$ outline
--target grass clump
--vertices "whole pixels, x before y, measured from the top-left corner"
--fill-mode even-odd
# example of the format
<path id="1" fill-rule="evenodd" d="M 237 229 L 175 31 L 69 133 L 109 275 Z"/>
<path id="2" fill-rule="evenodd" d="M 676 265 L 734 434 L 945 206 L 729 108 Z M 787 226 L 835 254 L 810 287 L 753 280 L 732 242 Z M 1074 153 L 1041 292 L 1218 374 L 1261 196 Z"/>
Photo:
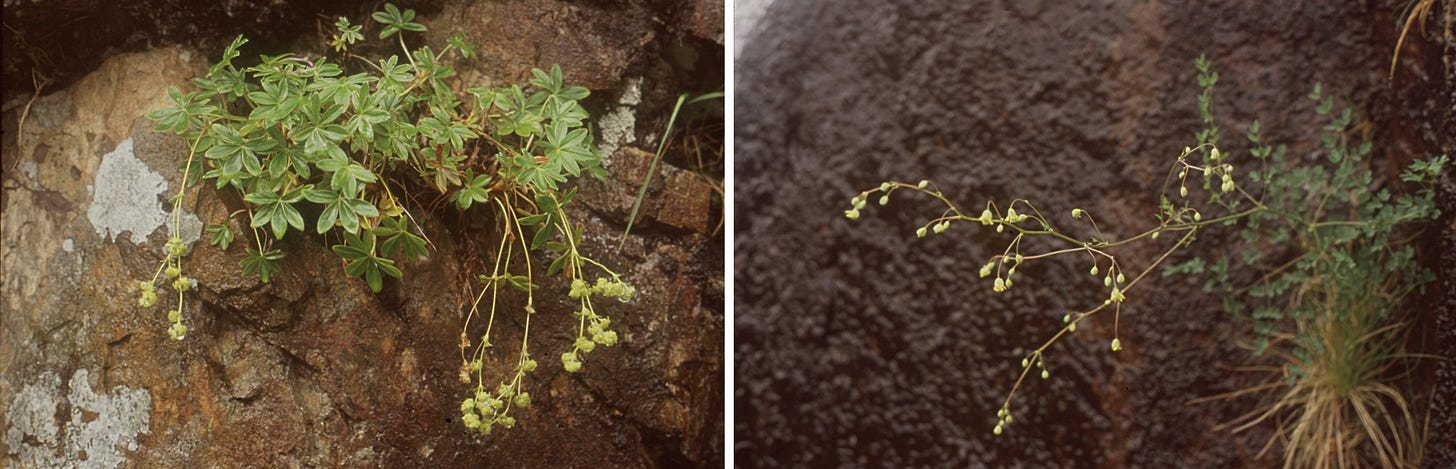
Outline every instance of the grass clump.
<path id="1" fill-rule="evenodd" d="M 1406 398 L 1388 380 L 1401 362 L 1399 308 L 1404 298 L 1432 277 L 1415 262 L 1414 251 L 1399 234 L 1404 226 L 1436 218 L 1432 185 L 1447 160 L 1445 156 L 1414 162 L 1400 177 L 1418 190 L 1401 195 L 1377 186 L 1367 164 L 1372 145 L 1361 139 L 1352 109 L 1337 110 L 1318 84 L 1310 95 L 1319 114 L 1330 118 L 1321 137 L 1323 158 L 1317 161 L 1285 160 L 1286 147 L 1264 144 L 1257 121 L 1248 130 L 1248 159 L 1223 150 L 1213 112 L 1213 91 L 1219 76 L 1202 56 L 1197 60 L 1198 110 L 1205 127 L 1195 134 L 1196 144 L 1179 151 L 1162 186 L 1152 225 L 1120 240 L 1104 233 L 1091 212 L 1077 207 L 1069 211 L 1072 223 L 1085 223 L 1093 234 L 1084 238 L 1071 236 L 1031 201 L 1016 198 L 1003 207 L 990 200 L 978 211 L 962 209 L 929 181 L 910 183 L 890 181 L 854 196 L 845 217 L 857 220 L 871 199 L 885 206 L 896 192 L 907 191 L 930 197 L 944 208 L 914 231 L 917 237 L 942 234 L 955 224 L 990 227 L 1011 237 L 1001 254 L 993 255 L 977 272 L 995 294 L 1014 288 L 1018 266 L 1056 256 L 1086 257 L 1089 272 L 1105 299 L 1081 311 L 1062 314 L 1060 330 L 1020 359 L 1021 370 L 1000 408 L 992 431 L 999 436 L 1014 420 L 1011 402 L 1030 376 L 1050 377 L 1047 365 L 1051 345 L 1074 332 L 1089 317 L 1111 311 L 1114 321 L 1108 348 L 1115 353 L 1130 345 L 1119 338 L 1121 312 L 1135 304 L 1135 290 L 1157 270 L 1163 275 L 1200 275 L 1207 278 L 1205 290 L 1222 298 L 1223 309 L 1252 325 L 1251 348 L 1259 361 L 1273 357 L 1276 363 L 1265 367 L 1280 379 L 1229 395 L 1263 394 L 1269 397 L 1261 407 L 1230 424 L 1236 431 L 1274 420 L 1286 445 L 1286 465 L 1321 467 L 1363 464 L 1408 465 L 1419 459 L 1419 440 Z M 1172 263 L 1174 255 L 1194 245 L 1201 230 L 1236 228 L 1246 249 L 1228 254 L 1197 248 L 1189 259 Z M 1142 269 L 1127 269 L 1118 256 L 1122 250 L 1137 242 L 1157 245 L 1161 253 Z M 1260 274 L 1253 284 L 1239 284 L 1230 270 L 1244 268 Z M 1023 249 L 1023 241 L 1036 236 L 1052 243 L 1046 250 Z M 1234 171 L 1235 161 L 1247 171 Z"/>
<path id="2" fill-rule="evenodd" d="M 356 55 L 350 48 L 364 38 L 363 28 L 339 17 L 328 56 L 264 55 L 250 68 L 234 64 L 247 40 L 239 35 L 204 76 L 191 80 L 197 91 L 167 90 L 175 106 L 150 113 L 158 131 L 177 133 L 189 142 L 183 188 L 205 180 L 240 195 L 246 207 L 206 227 L 212 243 L 225 250 L 240 238 L 227 220 L 239 216 L 248 239 L 242 271 L 267 283 L 286 265 L 286 252 L 277 244 L 293 231 L 322 234 L 345 264 L 345 274 L 360 278 L 374 293 L 384 289 L 384 278 L 404 275 L 396 261 L 429 256 L 433 247 L 411 213 L 406 191 L 435 192 L 434 199 L 448 198 L 456 209 L 493 214 L 497 253 L 462 327 L 460 381 L 468 386 L 460 409 L 463 425 L 484 434 L 515 423 L 510 410 L 531 405 L 524 377 L 538 366 L 528 347 L 537 276 L 564 274 L 571 279 L 570 297 L 578 303 L 579 333 L 561 356 L 566 371 L 579 371 L 584 353 L 618 342 L 611 320 L 593 307 L 593 298 L 631 299 L 636 291 L 616 273 L 580 252 L 584 227 L 571 221 L 565 209 L 576 193 L 570 181 L 584 174 L 603 177 L 588 125 L 590 116 L 579 102 L 590 94 L 586 88 L 567 85 L 560 67 L 534 71 L 528 87 L 454 89 L 449 79 L 456 73 L 446 60 L 474 58 L 474 47 L 457 32 L 438 53 L 427 46 L 411 49 L 404 35 L 426 31 L 413 12 L 388 4 L 371 16 L 381 27 L 377 38 L 397 42 L 398 54 L 376 60 Z M 525 291 L 525 324 L 513 366 L 489 393 L 484 365 L 502 287 Z M 182 273 L 186 248 L 174 237 L 157 276 L 141 285 L 141 307 L 157 304 L 155 281 L 161 273 L 176 279 L 177 305 L 169 314 L 174 339 L 187 335 L 183 320 L 184 291 L 197 286 Z M 176 232 L 183 190 L 173 200 L 172 230 Z M 532 267 L 533 252 L 553 259 L 544 269 Z M 479 308 L 487 292 L 491 294 L 488 310 Z"/>

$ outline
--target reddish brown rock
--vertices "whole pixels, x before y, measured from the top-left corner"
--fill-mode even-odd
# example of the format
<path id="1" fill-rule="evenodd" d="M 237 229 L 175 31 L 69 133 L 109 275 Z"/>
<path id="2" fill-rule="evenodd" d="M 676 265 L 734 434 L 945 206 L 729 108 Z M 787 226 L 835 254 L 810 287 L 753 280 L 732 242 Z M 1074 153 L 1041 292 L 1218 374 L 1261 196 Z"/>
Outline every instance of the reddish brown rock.
<path id="1" fill-rule="evenodd" d="M 165 309 L 137 307 L 135 282 L 154 274 L 167 231 L 155 226 L 135 244 L 128 235 L 102 239 L 86 215 L 96 178 L 127 176 L 98 174 L 101 158 L 129 141 L 132 158 L 175 190 L 186 149 L 174 137 L 152 134 L 143 113 L 166 105 L 166 85 L 182 85 L 207 65 L 201 52 L 181 48 L 113 57 L 73 86 L 36 101 L 22 134 L 17 129 L 20 107 L 4 112 L 4 181 L 0 336 L 0 464 L 74 466 L 83 450 L 92 459 L 142 467 L 173 467 L 189 465 L 460 467 L 619 467 L 712 465 L 723 457 L 723 308 L 721 238 L 699 237 L 697 197 L 651 212 L 673 231 L 646 229 L 617 250 L 624 213 L 597 210 L 581 195 L 567 213 L 587 228 L 582 250 L 638 287 L 639 298 L 631 303 L 604 302 L 596 307 L 612 319 L 622 341 L 588 354 L 582 372 L 567 374 L 556 357 L 574 340 L 576 324 L 565 278 L 539 276 L 530 344 L 541 364 L 524 385 L 534 395 L 532 407 L 514 412 L 518 425 L 482 438 L 460 424 L 458 406 L 467 389 L 456 379 L 462 321 L 494 246 L 487 213 L 409 207 L 436 247 L 428 259 L 401 261 L 404 279 L 386 281 L 383 293 L 371 294 L 361 280 L 344 276 L 340 260 L 328 248 L 338 239 L 293 231 L 275 245 L 286 251 L 282 272 L 266 284 L 242 274 L 238 262 L 253 237 L 240 220 L 226 220 L 241 204 L 236 196 L 204 186 L 188 190 L 184 208 L 204 223 L 229 223 L 239 236 L 229 251 L 197 241 L 184 267 L 200 284 L 186 299 L 187 339 L 169 340 Z M 475 11 L 515 20 L 490 23 L 528 46 L 497 41 L 474 74 L 519 82 L 529 67 L 561 62 L 575 81 L 609 92 L 655 36 L 643 6 L 578 6 L 521 2 L 507 5 L 445 5 L 443 11 Z M 524 325 L 524 296 L 505 294 L 492 334 L 497 344 L 484 362 L 496 375 L 513 359 Z M 637 186 L 614 180 L 602 185 L 601 194 L 634 194 Z M 662 175 L 672 193 L 697 194 L 688 182 Z M 445 18 L 424 17 L 441 35 L 449 34 Z M 107 428 L 115 436 L 90 438 Z"/>

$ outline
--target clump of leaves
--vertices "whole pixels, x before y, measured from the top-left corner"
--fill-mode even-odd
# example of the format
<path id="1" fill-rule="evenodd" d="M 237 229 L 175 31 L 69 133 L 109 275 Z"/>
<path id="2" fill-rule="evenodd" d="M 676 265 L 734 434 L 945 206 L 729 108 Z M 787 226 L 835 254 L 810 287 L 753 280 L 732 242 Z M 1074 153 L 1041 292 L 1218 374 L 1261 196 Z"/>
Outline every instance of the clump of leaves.
<path id="1" fill-rule="evenodd" d="M 1397 196 L 1388 188 L 1378 188 L 1366 161 L 1373 148 L 1355 130 L 1355 116 L 1351 109 L 1336 110 L 1334 100 L 1324 96 L 1318 84 L 1308 97 L 1316 103 L 1316 113 L 1330 118 L 1320 137 L 1325 164 L 1294 165 L 1284 159 L 1286 148 L 1265 145 L 1256 121 L 1246 134 L 1260 168 L 1249 176 L 1264 189 L 1260 203 L 1269 208 L 1242 220 L 1239 235 L 1246 249 L 1210 262 L 1195 256 L 1165 273 L 1209 273 L 1205 290 L 1222 292 L 1224 310 L 1253 325 L 1252 353 L 1271 357 L 1278 365 L 1259 368 L 1271 374 L 1267 383 L 1220 397 L 1269 390 L 1259 408 L 1228 424 L 1239 431 L 1270 419 L 1277 420 L 1286 444 L 1285 465 L 1324 467 L 1376 464 L 1387 467 L 1418 465 L 1420 439 L 1406 400 L 1388 380 L 1388 372 L 1401 363 L 1401 333 L 1407 322 L 1397 314 L 1404 299 L 1434 278 L 1416 262 L 1414 249 L 1402 237 L 1402 227 L 1437 218 L 1433 183 L 1448 160 L 1447 156 L 1413 162 L 1399 177 L 1417 189 Z M 1263 274 L 1251 284 L 1237 284 L 1227 272 L 1235 263 Z"/>
<path id="2" fill-rule="evenodd" d="M 580 354 L 617 342 L 609 320 L 590 306 L 593 294 L 629 300 L 636 291 L 614 272 L 579 252 L 583 227 L 570 221 L 564 208 L 574 195 L 570 179 L 585 174 L 603 176 L 588 127 L 589 114 L 578 102 L 590 95 L 586 88 L 566 85 L 562 69 L 534 70 L 528 87 L 453 89 L 449 81 L 456 71 L 444 62 L 455 54 L 467 59 L 475 56 L 474 48 L 458 32 L 439 53 L 426 46 L 410 49 L 404 35 L 426 31 L 413 12 L 389 4 L 371 17 L 382 26 L 379 39 L 396 38 L 399 54 L 376 60 L 353 54 L 349 47 L 364 39 L 363 28 L 339 17 L 329 56 L 263 55 L 255 66 L 243 67 L 233 63 L 248 40 L 239 36 L 224 51 L 220 61 L 191 83 L 198 89 L 187 94 L 172 86 L 167 92 L 176 106 L 150 113 L 158 131 L 177 133 L 190 142 L 184 186 L 204 181 L 239 192 L 247 207 L 228 217 L 246 215 L 243 225 L 251 229 L 251 242 L 240 265 L 245 273 L 268 283 L 286 265 L 286 252 L 276 244 L 291 232 L 314 232 L 337 242 L 331 249 L 345 262 L 345 274 L 361 278 L 374 293 L 383 290 L 386 277 L 401 278 L 398 260 L 429 256 L 431 246 L 398 193 L 419 186 L 450 198 L 459 211 L 484 210 L 495 213 L 500 245 L 490 275 L 480 275 L 483 286 L 461 331 L 462 383 L 475 384 L 461 417 L 466 426 L 487 434 L 494 425 L 512 426 L 509 408 L 530 403 L 521 378 L 536 366 L 526 349 L 535 288 L 529 253 L 542 252 L 554 257 L 546 274 L 566 273 L 572 280 L 571 296 L 581 301 L 581 326 L 563 367 L 569 371 L 580 369 Z M 507 373 L 495 400 L 486 399 L 482 358 L 489 347 L 497 297 L 502 284 L 527 292 L 527 320 L 514 373 Z M 206 226 L 212 243 L 226 250 L 237 238 L 226 219 Z M 492 299 L 484 334 L 472 345 L 470 325 L 487 290 Z M 180 267 L 181 253 L 171 255 L 171 243 L 165 267 Z M 151 306 L 156 296 L 145 291 L 142 306 Z M 598 286 L 581 288 L 591 278 Z M 589 268 L 602 273 L 589 278 Z"/>
<path id="3" fill-rule="evenodd" d="M 1205 58 L 1197 59 L 1198 111 L 1206 127 L 1195 135 L 1198 144 L 1179 153 L 1164 182 L 1154 226 L 1120 239 L 1105 234 L 1088 210 L 1070 209 L 1071 220 L 1087 223 L 1094 234 L 1084 239 L 1069 235 L 1030 201 L 1016 198 L 1003 208 L 990 200 L 979 213 L 959 207 L 929 181 L 910 183 L 890 181 L 854 196 L 845 217 L 857 220 L 876 194 L 879 205 L 887 205 L 894 193 L 903 190 L 928 196 L 945 208 L 914 231 L 916 237 L 941 234 L 958 223 L 991 227 L 1012 237 L 1002 253 L 991 257 L 978 271 L 980 278 L 995 276 L 990 288 L 995 294 L 1013 288 L 1016 270 L 1025 263 L 1062 255 L 1085 256 L 1092 261 L 1089 272 L 1106 292 L 1104 301 L 1083 311 L 1061 314 L 1061 330 L 1020 359 L 1021 372 L 998 412 L 993 432 L 999 435 L 1014 421 L 1010 403 L 1029 375 L 1050 378 L 1046 363 L 1048 347 L 1076 331 L 1079 322 L 1110 309 L 1114 315 L 1110 349 L 1115 352 L 1126 346 L 1118 336 L 1121 315 L 1133 288 L 1161 267 L 1164 275 L 1208 274 L 1207 291 L 1220 290 L 1226 310 L 1253 323 L 1255 355 L 1272 350 L 1285 361 L 1273 369 L 1285 379 L 1246 392 L 1285 388 L 1277 400 L 1239 421 L 1243 429 L 1276 415 L 1282 423 L 1289 413 L 1294 424 L 1279 426 L 1289 442 L 1285 462 L 1321 465 L 1359 462 L 1389 465 L 1408 463 L 1418 443 L 1406 403 L 1395 388 L 1381 381 L 1399 357 L 1393 335 L 1403 323 L 1391 315 L 1406 295 L 1422 286 L 1431 276 L 1415 263 L 1413 248 L 1397 235 L 1400 226 L 1436 218 L 1431 185 L 1447 161 L 1445 156 L 1413 163 L 1400 179 L 1420 186 L 1417 192 L 1396 196 L 1387 188 L 1377 188 L 1364 159 L 1371 151 L 1370 144 L 1352 139 L 1353 111 L 1335 112 L 1332 100 L 1322 96 L 1318 84 L 1310 97 L 1318 102 L 1317 113 L 1332 117 L 1322 138 L 1327 164 L 1284 160 L 1285 148 L 1264 145 L 1256 122 L 1248 132 L 1255 171 L 1235 173 L 1232 154 L 1219 149 L 1219 130 L 1213 118 L 1213 88 L 1219 78 Z M 1166 262 L 1177 252 L 1191 245 L 1200 229 L 1237 224 L 1248 249 L 1238 254 L 1245 266 L 1265 272 L 1254 285 L 1234 285 L 1228 255 L 1209 262 L 1198 256 L 1176 264 Z M 1161 244 L 1162 253 L 1143 269 L 1125 271 L 1115 252 L 1133 243 Z M 1054 246 L 1043 251 L 1023 251 L 1023 239 L 1041 236 Z M 1266 264 L 1271 254 L 1291 253 L 1278 267 Z M 1172 241 L 1158 239 L 1168 233 Z"/>

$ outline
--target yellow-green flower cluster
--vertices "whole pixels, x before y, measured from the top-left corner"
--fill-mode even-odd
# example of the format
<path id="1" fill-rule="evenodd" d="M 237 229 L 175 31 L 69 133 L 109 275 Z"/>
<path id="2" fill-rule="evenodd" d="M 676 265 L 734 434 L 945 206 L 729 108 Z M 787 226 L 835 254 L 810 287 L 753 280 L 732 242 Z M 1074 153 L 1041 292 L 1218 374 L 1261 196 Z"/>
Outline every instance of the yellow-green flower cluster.
<path id="1" fill-rule="evenodd" d="M 508 413 L 514 408 L 525 408 L 530 406 L 531 398 L 529 393 L 521 389 L 524 375 L 536 368 L 537 362 L 524 353 L 523 358 L 518 362 L 513 379 L 508 382 L 502 382 L 494 393 L 488 393 L 483 385 L 477 385 L 473 395 L 463 400 L 460 405 L 461 421 L 466 427 L 477 431 L 488 436 L 496 425 L 506 428 L 513 428 L 516 419 Z"/>
<path id="2" fill-rule="evenodd" d="M 178 340 L 184 339 L 189 329 L 182 323 L 182 310 L 186 292 L 196 288 L 197 280 L 184 275 L 181 266 L 181 259 L 186 255 L 188 250 L 186 245 L 178 236 L 170 238 L 164 246 L 164 258 L 156 273 L 152 279 L 138 282 L 139 294 L 138 305 L 144 308 L 149 308 L 157 304 L 158 298 L 156 287 L 157 280 L 162 276 L 172 280 L 170 284 L 171 288 L 178 293 L 178 303 L 176 307 L 168 310 L 167 318 L 172 323 L 168 330 L 169 337 Z"/>

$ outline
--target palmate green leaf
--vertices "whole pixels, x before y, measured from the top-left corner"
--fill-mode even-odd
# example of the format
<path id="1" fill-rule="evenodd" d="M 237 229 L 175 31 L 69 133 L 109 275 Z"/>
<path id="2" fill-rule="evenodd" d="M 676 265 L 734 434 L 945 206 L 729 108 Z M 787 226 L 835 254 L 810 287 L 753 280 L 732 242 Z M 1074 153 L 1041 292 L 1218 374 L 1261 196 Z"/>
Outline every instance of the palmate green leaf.
<path id="1" fill-rule="evenodd" d="M 281 271 L 276 262 L 283 258 L 284 254 L 281 250 L 275 249 L 262 253 L 252 248 L 248 248 L 246 257 L 238 262 L 242 266 L 244 275 L 248 275 L 256 273 L 264 283 L 268 283 L 272 275 Z"/>
<path id="2" fill-rule="evenodd" d="M 458 50 L 464 58 L 472 58 L 476 57 L 474 45 L 466 40 L 463 32 L 456 32 L 446 41 Z"/>
<path id="3" fill-rule="evenodd" d="M 412 22 L 416 15 L 415 11 L 411 9 L 407 9 L 402 12 L 391 3 L 385 3 L 385 11 L 374 12 L 371 16 L 374 20 L 386 25 L 386 26 L 379 36 L 380 39 L 385 39 L 399 32 L 401 29 L 418 32 L 422 32 L 426 30 L 425 26 L 421 24 Z"/>
<path id="4" fill-rule="evenodd" d="M 212 235 L 208 244 L 219 246 L 222 250 L 226 251 L 234 239 L 234 234 L 228 226 L 221 224 L 209 224 L 206 228 L 207 232 Z"/>
<path id="5" fill-rule="evenodd" d="M 393 256 L 402 251 L 406 257 L 419 258 L 428 256 L 428 250 L 423 238 L 414 234 L 409 230 L 408 223 L 404 217 L 392 217 L 383 219 L 380 225 L 371 231 L 377 236 L 384 239 L 380 246 L 381 252 L 387 256 Z"/>
<path id="6" fill-rule="evenodd" d="M 348 261 L 344 271 L 349 275 L 364 278 L 372 291 L 376 293 L 382 290 L 382 275 L 388 275 L 395 278 L 399 278 L 403 275 L 400 270 L 394 266 L 394 260 L 373 255 L 373 243 L 376 238 L 372 232 L 366 234 L 362 237 L 351 234 L 344 234 L 345 244 L 332 246 L 336 254 Z"/>
<path id="7" fill-rule="evenodd" d="M 358 41 L 363 40 L 363 36 L 361 32 L 362 26 L 351 25 L 347 18 L 340 16 L 335 25 L 339 32 L 333 36 L 333 40 L 331 44 L 334 48 L 336 52 L 346 50 L 348 45 L 351 45 Z"/>
<path id="8" fill-rule="evenodd" d="M 532 68 L 533 78 L 530 83 L 552 94 L 558 93 L 562 90 L 564 78 L 559 65 L 554 65 L 548 73 L 538 68 Z"/>
<path id="9" fill-rule="evenodd" d="M 317 232 L 321 234 L 326 232 L 337 224 L 342 226 L 349 234 L 357 234 L 361 225 L 361 218 L 371 218 L 379 216 L 379 211 L 375 206 L 364 200 L 345 196 L 333 190 L 309 190 L 304 195 L 309 201 L 325 205 L 316 226 Z"/>
<path id="10" fill-rule="evenodd" d="M 491 177 L 487 174 L 476 176 L 468 175 L 472 179 L 454 195 L 454 201 L 458 209 L 462 211 L 467 210 L 475 203 L 484 203 L 488 201 L 489 197 L 487 187 L 491 181 Z"/>
<path id="11" fill-rule="evenodd" d="M 290 226 L 297 230 L 304 230 L 303 216 L 291 205 L 302 199 L 311 186 L 305 186 L 291 190 L 280 196 L 271 189 L 266 187 L 261 187 L 245 196 L 244 200 L 256 206 L 250 227 L 257 228 L 266 225 L 270 226 L 276 238 L 282 239 Z"/>

